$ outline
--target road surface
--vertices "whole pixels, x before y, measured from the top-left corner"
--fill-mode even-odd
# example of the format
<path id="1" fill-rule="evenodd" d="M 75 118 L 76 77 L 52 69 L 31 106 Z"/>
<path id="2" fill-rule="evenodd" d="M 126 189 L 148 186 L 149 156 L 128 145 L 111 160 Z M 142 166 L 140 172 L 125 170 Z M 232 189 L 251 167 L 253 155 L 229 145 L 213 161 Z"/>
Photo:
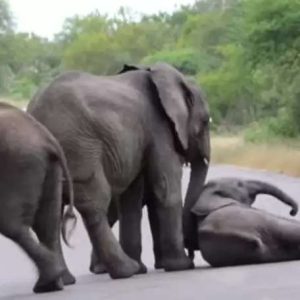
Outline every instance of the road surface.
<path id="1" fill-rule="evenodd" d="M 50 293 L 36 296 L 31 292 L 35 279 L 35 272 L 31 262 L 16 245 L 1 236 L 0 241 L 0 299 L 61 299 L 90 300 L 95 299 L 103 300 L 108 299 L 112 300 L 159 299 L 189 299 L 206 300 L 217 299 L 244 300 L 253 299 L 257 300 L 300 299 L 300 261 L 282 263 L 212 269 L 202 260 L 199 254 L 196 258 L 196 270 L 169 273 L 153 270 L 152 243 L 146 216 L 144 214 L 143 223 L 143 260 L 149 268 L 148 274 L 135 276 L 129 279 L 115 280 L 110 279 L 108 275 L 91 275 L 88 270 L 90 250 L 90 243 L 80 221 L 72 240 L 75 249 L 65 249 L 65 253 L 69 266 L 77 278 L 77 284 L 66 288 L 61 292 Z M 282 175 L 260 171 L 255 171 L 228 166 L 212 166 L 209 173 L 209 178 L 221 177 L 223 176 L 261 179 L 274 184 L 283 189 L 291 196 L 299 200 L 300 190 L 300 179 L 293 178 Z M 255 204 L 258 207 L 283 216 L 288 216 L 289 208 L 267 196 L 260 196 Z M 186 189 L 189 172 L 185 169 L 183 180 L 183 193 Z"/>

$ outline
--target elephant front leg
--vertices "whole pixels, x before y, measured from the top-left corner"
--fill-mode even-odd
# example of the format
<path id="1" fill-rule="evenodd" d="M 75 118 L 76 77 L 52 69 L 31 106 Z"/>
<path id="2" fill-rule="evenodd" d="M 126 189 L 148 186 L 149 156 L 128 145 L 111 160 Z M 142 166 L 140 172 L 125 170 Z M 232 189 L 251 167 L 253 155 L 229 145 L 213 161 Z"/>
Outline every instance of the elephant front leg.
<path id="1" fill-rule="evenodd" d="M 147 272 L 147 268 L 141 260 L 141 253 L 142 249 L 141 240 L 141 228 L 142 210 L 143 200 L 144 184 L 142 176 L 139 176 L 121 196 L 119 201 L 120 215 L 120 227 L 119 231 L 120 235 L 120 243 L 125 253 L 138 262 L 140 266 L 138 273 L 143 274 Z"/>
<path id="2" fill-rule="evenodd" d="M 155 214 L 158 221 L 158 226 L 157 226 L 160 243 L 161 263 L 163 268 L 167 271 L 173 271 L 190 269 L 194 267 L 192 260 L 187 257 L 184 250 L 182 220 L 182 210 L 181 187 L 181 176 L 182 174 L 180 160 L 174 159 L 172 163 L 172 157 L 171 155 L 167 163 L 166 160 L 161 161 L 158 159 L 152 161 L 149 177 L 154 194 L 153 200 L 154 202 Z"/>
<path id="3" fill-rule="evenodd" d="M 157 214 L 157 210 L 155 206 L 155 204 L 154 195 L 148 191 L 147 196 L 146 204 L 147 204 L 148 217 L 152 236 L 153 244 L 154 257 L 155 261 L 155 266 L 154 264 L 155 269 L 161 269 L 163 268 L 162 261 L 162 255 L 160 245 L 160 238 L 159 231 L 160 233 L 159 226 L 159 220 Z"/>
<path id="4" fill-rule="evenodd" d="M 183 245 L 182 227 L 181 220 L 177 219 L 181 217 L 182 207 L 181 203 L 174 204 L 170 206 L 166 206 L 165 204 L 159 205 L 157 213 L 158 214 L 160 233 L 160 246 L 162 258 L 161 262 L 163 268 L 167 271 L 175 271 L 191 269 L 194 267 L 192 260 L 186 256 Z"/>

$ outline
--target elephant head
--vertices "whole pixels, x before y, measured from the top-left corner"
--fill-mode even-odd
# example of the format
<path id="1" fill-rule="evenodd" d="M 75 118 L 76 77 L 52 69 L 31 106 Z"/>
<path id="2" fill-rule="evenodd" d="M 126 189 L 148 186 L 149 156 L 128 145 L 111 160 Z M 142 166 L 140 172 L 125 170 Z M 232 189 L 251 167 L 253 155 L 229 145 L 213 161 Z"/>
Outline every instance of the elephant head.
<path id="1" fill-rule="evenodd" d="M 193 217 L 190 210 L 200 195 L 206 178 L 210 156 L 209 114 L 207 104 L 198 87 L 184 78 L 181 73 L 168 65 L 164 64 L 157 64 L 151 68 L 150 74 L 153 82 L 157 90 L 161 104 L 173 127 L 175 137 L 186 163 L 190 163 L 191 167 L 191 174 L 186 197 L 184 202 L 183 219 L 183 229 L 185 245 L 188 249 L 193 248 L 196 234 L 193 229 L 196 221 Z"/>
<path id="2" fill-rule="evenodd" d="M 254 202 L 258 194 L 265 194 L 272 195 L 291 207 L 290 215 L 296 215 L 298 211 L 298 204 L 290 197 L 278 188 L 268 183 L 255 180 L 242 180 L 234 178 L 220 178 L 222 179 L 213 180 L 207 183 L 200 197 L 191 210 L 196 216 L 205 216 L 217 209 L 234 204 L 241 204 L 251 206 Z"/>
<path id="3" fill-rule="evenodd" d="M 193 229 L 194 220 L 190 210 L 200 196 L 206 177 L 210 156 L 209 113 L 207 103 L 199 89 L 196 85 L 188 81 L 179 71 L 167 64 L 163 63 L 158 63 L 149 67 L 125 65 L 121 73 L 136 70 L 143 70 L 147 72 L 150 79 L 151 86 L 158 99 L 162 109 L 168 119 L 174 134 L 175 147 L 182 156 L 185 163 L 190 163 L 191 167 L 191 174 L 187 192 L 184 204 L 183 217 L 183 226 L 185 245 L 188 249 L 192 247 L 191 243 L 195 240 Z"/>

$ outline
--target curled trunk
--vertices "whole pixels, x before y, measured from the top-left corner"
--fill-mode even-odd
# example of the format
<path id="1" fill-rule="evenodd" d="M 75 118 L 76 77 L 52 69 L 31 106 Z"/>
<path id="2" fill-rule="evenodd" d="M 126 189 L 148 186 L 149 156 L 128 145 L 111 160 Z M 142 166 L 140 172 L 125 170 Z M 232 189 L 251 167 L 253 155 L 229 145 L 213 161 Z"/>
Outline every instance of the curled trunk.
<path id="1" fill-rule="evenodd" d="M 254 180 L 249 180 L 248 182 L 249 186 L 249 190 L 251 194 L 255 197 L 258 194 L 267 194 L 273 196 L 277 198 L 284 203 L 288 205 L 292 208 L 290 214 L 292 215 L 296 215 L 298 211 L 298 203 L 294 201 L 291 197 L 278 188 L 268 183 L 263 182 Z"/>

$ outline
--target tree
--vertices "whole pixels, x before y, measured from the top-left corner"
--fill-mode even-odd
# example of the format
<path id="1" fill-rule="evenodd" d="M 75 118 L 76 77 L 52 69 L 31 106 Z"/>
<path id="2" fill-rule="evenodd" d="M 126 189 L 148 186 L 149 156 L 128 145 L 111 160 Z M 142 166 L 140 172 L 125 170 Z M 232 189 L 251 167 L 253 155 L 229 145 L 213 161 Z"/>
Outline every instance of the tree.
<path id="1" fill-rule="evenodd" d="M 0 34 L 3 34 L 7 32 L 12 31 L 13 27 L 13 20 L 11 12 L 7 1 L 5 0 L 0 0 Z"/>

